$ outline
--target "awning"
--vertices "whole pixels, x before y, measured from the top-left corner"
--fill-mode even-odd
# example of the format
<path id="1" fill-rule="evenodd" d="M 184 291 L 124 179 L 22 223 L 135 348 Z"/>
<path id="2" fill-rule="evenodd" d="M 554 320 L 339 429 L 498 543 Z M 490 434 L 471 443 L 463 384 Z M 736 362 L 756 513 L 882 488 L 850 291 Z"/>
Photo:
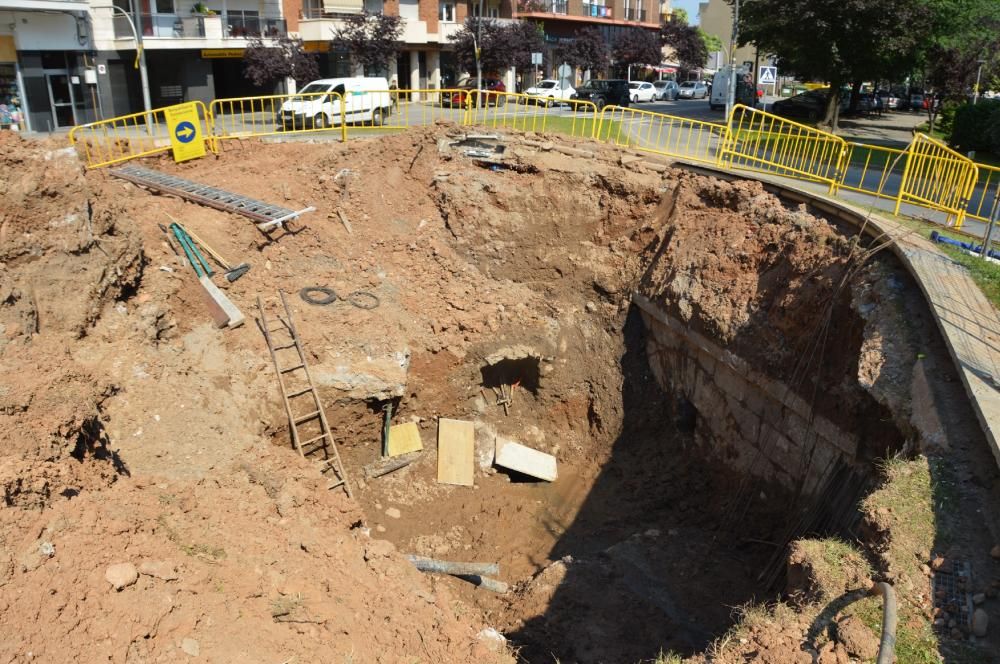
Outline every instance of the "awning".
<path id="1" fill-rule="evenodd" d="M 361 13 L 364 9 L 364 0 L 323 0 L 322 5 L 324 14 L 348 14 Z"/>
<path id="2" fill-rule="evenodd" d="M 86 1 L 72 0 L 0 0 L 0 11 L 46 11 L 69 12 L 85 12 L 89 10 L 89 3 Z"/>

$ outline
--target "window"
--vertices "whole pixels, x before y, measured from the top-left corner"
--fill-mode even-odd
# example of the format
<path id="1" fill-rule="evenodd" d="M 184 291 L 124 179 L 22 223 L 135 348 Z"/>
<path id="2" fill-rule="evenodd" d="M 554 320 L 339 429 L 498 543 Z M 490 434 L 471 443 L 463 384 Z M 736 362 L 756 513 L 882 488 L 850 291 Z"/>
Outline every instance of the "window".
<path id="1" fill-rule="evenodd" d="M 455 18 L 455 5 L 450 2 L 442 2 L 439 6 L 439 19 L 443 22 L 454 22 Z"/>
<path id="2" fill-rule="evenodd" d="M 499 18 L 499 5 L 489 5 L 486 9 L 487 17 L 495 19 Z"/>
<path id="3" fill-rule="evenodd" d="M 155 5 L 157 15 L 158 14 L 174 14 L 176 13 L 174 4 L 174 0 L 156 0 Z"/>

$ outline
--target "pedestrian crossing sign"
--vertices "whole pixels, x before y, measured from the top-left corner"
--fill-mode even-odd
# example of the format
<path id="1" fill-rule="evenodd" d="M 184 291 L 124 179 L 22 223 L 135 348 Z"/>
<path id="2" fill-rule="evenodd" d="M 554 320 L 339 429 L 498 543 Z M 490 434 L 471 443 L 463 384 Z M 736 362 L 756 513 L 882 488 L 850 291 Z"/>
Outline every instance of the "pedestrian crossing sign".
<path id="1" fill-rule="evenodd" d="M 759 69 L 758 83 L 764 85 L 775 85 L 777 76 L 777 67 L 773 66 L 761 66 Z"/>

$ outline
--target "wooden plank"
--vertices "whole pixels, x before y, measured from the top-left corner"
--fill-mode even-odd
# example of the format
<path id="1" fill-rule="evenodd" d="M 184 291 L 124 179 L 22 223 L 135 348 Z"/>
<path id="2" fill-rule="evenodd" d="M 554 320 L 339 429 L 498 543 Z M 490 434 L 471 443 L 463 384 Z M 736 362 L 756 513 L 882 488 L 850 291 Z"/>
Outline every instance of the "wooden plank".
<path id="1" fill-rule="evenodd" d="M 552 455 L 538 451 L 515 442 L 506 442 L 501 444 L 498 438 L 495 463 L 496 465 L 547 481 L 555 481 L 557 477 L 557 465 L 556 458 Z"/>
<path id="2" fill-rule="evenodd" d="M 475 432 L 473 422 L 440 418 L 438 432 L 438 476 L 437 481 L 441 483 L 473 486 L 474 462 L 474 442 Z"/>
<path id="3" fill-rule="evenodd" d="M 213 318 L 219 327 L 226 326 L 233 328 L 240 326 L 245 322 L 245 317 L 240 311 L 228 298 L 211 280 L 208 276 L 203 276 L 199 279 L 209 300 L 209 305 Z"/>
<path id="4" fill-rule="evenodd" d="M 423 448 L 418 427 L 415 422 L 403 423 L 405 424 L 395 425 L 390 427 L 388 444 L 388 456 L 392 457 L 422 450 Z"/>

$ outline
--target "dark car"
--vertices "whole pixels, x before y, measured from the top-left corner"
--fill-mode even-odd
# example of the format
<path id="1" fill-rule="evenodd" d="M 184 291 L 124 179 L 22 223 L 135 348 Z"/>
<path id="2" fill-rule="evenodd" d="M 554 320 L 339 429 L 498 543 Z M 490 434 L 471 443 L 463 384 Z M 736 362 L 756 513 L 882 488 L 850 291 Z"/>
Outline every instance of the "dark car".
<path id="1" fill-rule="evenodd" d="M 476 77 L 467 77 L 460 80 L 456 86 L 457 91 L 442 96 L 442 105 L 452 107 L 462 107 L 466 105 L 466 101 L 470 96 L 474 104 L 478 95 L 476 89 Z M 501 80 L 492 78 L 483 78 L 481 88 L 486 105 L 502 106 L 506 104 L 506 95 L 501 93 L 505 93 L 506 89 L 504 84 Z"/>
<path id="2" fill-rule="evenodd" d="M 775 101 L 772 106 L 772 113 L 789 118 L 800 118 L 815 122 L 824 115 L 828 91 L 825 87 L 804 92 L 786 99 Z"/>
<path id="3" fill-rule="evenodd" d="M 628 81 L 621 79 L 592 79 L 577 88 L 572 99 L 594 103 L 598 110 L 607 105 L 613 105 L 628 107 L 630 102 L 630 93 Z M 575 109 L 579 110 L 585 105 L 575 105 Z"/>

